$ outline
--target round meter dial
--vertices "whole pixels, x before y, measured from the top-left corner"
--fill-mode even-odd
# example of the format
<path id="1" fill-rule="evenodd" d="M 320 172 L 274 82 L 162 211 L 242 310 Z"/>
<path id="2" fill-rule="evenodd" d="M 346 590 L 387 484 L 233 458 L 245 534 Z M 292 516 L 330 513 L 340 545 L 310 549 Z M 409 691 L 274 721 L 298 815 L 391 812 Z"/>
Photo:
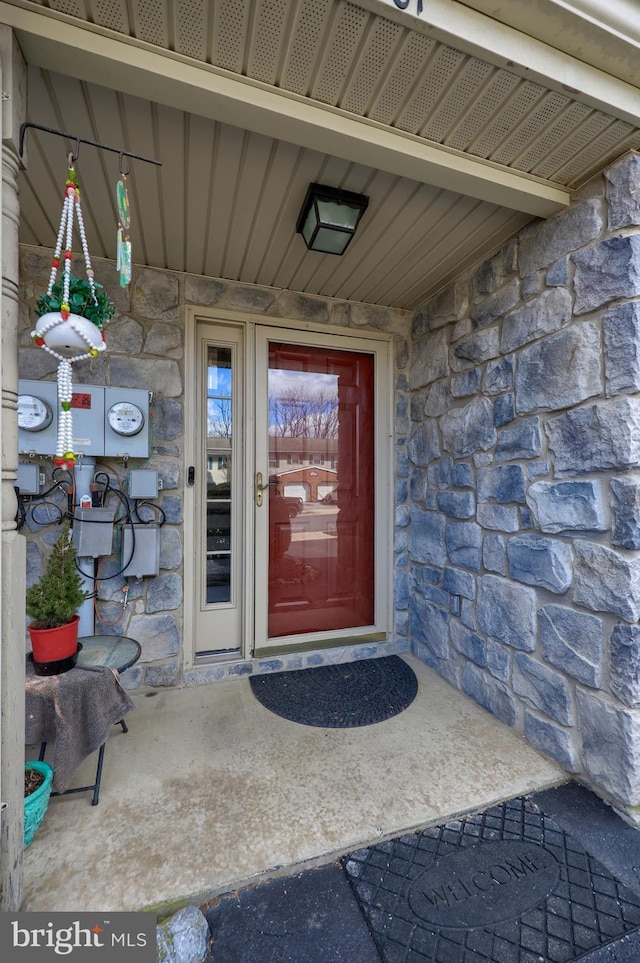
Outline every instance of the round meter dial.
<path id="1" fill-rule="evenodd" d="M 108 423 L 112 430 L 120 435 L 127 436 L 132 436 L 138 434 L 143 428 L 145 421 L 143 411 L 135 404 L 128 402 L 118 402 L 111 406 L 108 411 L 107 416 Z"/>
<path id="2" fill-rule="evenodd" d="M 18 398 L 18 424 L 20 429 L 33 432 L 42 431 L 50 425 L 53 417 L 53 412 L 51 406 L 41 399 L 36 396 L 28 394 L 21 394 Z"/>

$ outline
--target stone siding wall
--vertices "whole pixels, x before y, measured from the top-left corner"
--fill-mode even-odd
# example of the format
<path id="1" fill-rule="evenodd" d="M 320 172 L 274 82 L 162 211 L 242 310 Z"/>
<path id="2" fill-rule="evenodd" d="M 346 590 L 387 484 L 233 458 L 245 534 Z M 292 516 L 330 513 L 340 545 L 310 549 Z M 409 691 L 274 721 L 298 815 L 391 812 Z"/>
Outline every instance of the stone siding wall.
<path id="1" fill-rule="evenodd" d="M 629 154 L 584 189 L 565 212 L 529 227 L 490 260 L 457 280 L 423 307 L 414 318 L 410 366 L 400 403 L 400 474 L 397 497 L 397 623 L 417 655 L 571 773 L 577 773 L 635 818 L 640 806 L 640 386 L 640 157 Z"/>
<path id="2" fill-rule="evenodd" d="M 113 262 L 95 260 L 95 274 L 117 306 L 117 312 L 106 331 L 108 350 L 96 358 L 75 364 L 75 383 L 144 388 L 153 392 L 153 452 L 146 466 L 157 470 L 164 486 L 156 501 L 167 518 L 160 531 L 160 575 L 138 581 L 128 579 L 129 590 L 124 609 L 123 577 L 103 578 L 119 570 L 118 556 L 101 559 L 98 588 L 98 613 L 107 625 L 96 624 L 96 631 L 133 637 L 142 644 L 142 659 L 122 677 L 126 687 L 198 684 L 232 676 L 370 657 L 406 649 L 406 638 L 259 660 L 203 665 L 183 670 L 186 652 L 191 653 L 192 639 L 183 640 L 184 585 L 183 580 L 184 515 L 183 508 L 185 383 L 190 375 L 185 357 L 185 309 L 187 305 L 236 311 L 241 319 L 243 312 L 336 328 L 368 329 L 392 333 L 396 339 L 398 366 L 407 365 L 411 312 L 202 277 L 136 267 L 129 288 L 121 288 Z M 20 254 L 21 269 L 20 378 L 55 380 L 57 361 L 35 345 L 29 336 L 36 319 L 32 309 L 48 283 L 52 251 L 23 245 Z M 59 532 L 56 524 L 38 525 L 29 510 L 23 531 L 27 536 L 27 586 L 40 576 L 50 547 Z M 126 476 L 121 460 L 100 459 L 98 468 L 106 470 L 115 486 Z M 41 501 L 31 500 L 27 506 L 37 505 L 36 521 L 60 517 L 58 507 L 46 508 Z M 53 491 L 46 500 L 65 511 L 67 499 L 62 491 Z M 51 465 L 45 457 L 37 459 L 47 476 L 47 489 L 51 483 Z M 140 467 L 139 460 L 131 459 L 128 468 Z"/>

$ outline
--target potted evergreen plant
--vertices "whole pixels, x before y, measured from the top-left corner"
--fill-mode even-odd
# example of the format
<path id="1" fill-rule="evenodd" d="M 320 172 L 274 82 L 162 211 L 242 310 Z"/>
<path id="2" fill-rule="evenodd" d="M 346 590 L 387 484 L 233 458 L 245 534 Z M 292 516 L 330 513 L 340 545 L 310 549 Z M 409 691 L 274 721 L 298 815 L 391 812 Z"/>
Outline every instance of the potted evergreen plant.
<path id="1" fill-rule="evenodd" d="M 83 581 L 76 567 L 76 550 L 70 538 L 69 522 L 65 522 L 59 537 L 53 547 L 43 575 L 26 593 L 26 610 L 31 620 L 28 626 L 32 644 L 34 665 L 37 672 L 39 664 L 59 663 L 58 671 L 64 671 L 73 665 L 72 659 L 78 651 L 78 609 L 88 595 L 83 588 Z M 55 669 L 46 673 L 54 674 Z"/>

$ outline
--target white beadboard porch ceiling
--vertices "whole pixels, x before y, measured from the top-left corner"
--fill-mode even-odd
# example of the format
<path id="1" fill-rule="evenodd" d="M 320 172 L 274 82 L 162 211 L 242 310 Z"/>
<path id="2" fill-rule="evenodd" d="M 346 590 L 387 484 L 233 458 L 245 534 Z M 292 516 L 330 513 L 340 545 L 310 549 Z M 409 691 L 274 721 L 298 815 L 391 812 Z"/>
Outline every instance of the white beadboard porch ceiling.
<path id="1" fill-rule="evenodd" d="M 476 260 L 495 249 L 530 219 L 529 215 L 243 129 L 57 73 L 32 63 L 29 69 L 29 120 L 163 160 L 161 169 L 133 161 L 130 181 L 134 261 L 157 267 L 411 309 Z M 575 97 L 459 51 L 390 18 L 339 0 L 22 0 L 21 7 L 45 8 L 192 59 L 445 147 L 572 190 L 627 150 L 640 147 L 640 129 Z M 21 174 L 21 240 L 28 244 L 54 245 L 65 169 L 65 142 L 38 131 L 28 132 L 28 169 Z M 368 194 L 371 202 L 353 243 L 343 257 L 310 253 L 294 230 L 300 205 L 311 180 Z M 82 145 L 78 164 L 91 252 L 96 257 L 114 257 L 117 157 Z"/>

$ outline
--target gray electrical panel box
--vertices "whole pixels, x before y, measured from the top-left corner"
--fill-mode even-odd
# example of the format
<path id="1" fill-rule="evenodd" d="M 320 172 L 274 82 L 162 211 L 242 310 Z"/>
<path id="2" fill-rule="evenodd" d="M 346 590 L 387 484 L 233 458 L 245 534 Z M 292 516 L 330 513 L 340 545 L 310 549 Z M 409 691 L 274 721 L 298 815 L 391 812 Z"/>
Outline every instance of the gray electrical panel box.
<path id="1" fill-rule="evenodd" d="M 72 389 L 73 447 L 75 452 L 97 457 L 104 455 L 114 457 L 147 458 L 149 454 L 149 414 L 150 392 L 142 389 L 105 387 L 97 385 L 74 384 Z M 58 409 L 57 383 L 20 379 L 18 400 L 19 454 L 53 455 L 57 451 Z"/>
<path id="2" fill-rule="evenodd" d="M 73 443 L 74 451 L 89 456 L 100 456 L 104 454 L 104 428 L 105 408 L 104 387 L 98 386 L 78 384 L 73 386 L 71 403 L 73 430 Z"/>
<path id="3" fill-rule="evenodd" d="M 113 533 L 114 511 L 108 508 L 78 508 L 74 510 L 73 541 L 78 557 L 97 557 L 111 555 L 113 550 Z"/>
<path id="4" fill-rule="evenodd" d="M 22 379 L 19 382 L 18 407 L 18 446 L 20 454 L 55 454 L 57 441 L 58 415 L 57 383 Z"/>
<path id="5" fill-rule="evenodd" d="M 128 493 L 131 498 L 136 499 L 148 499 L 157 497 L 159 489 L 159 478 L 157 470 L 145 469 L 136 469 L 129 472 L 128 483 Z"/>
<path id="6" fill-rule="evenodd" d="M 122 552 L 121 564 L 126 566 L 122 573 L 122 576 L 140 578 L 144 576 L 153 576 L 159 573 L 160 540 L 159 535 L 159 527 L 154 524 L 143 525 L 139 524 L 132 526 L 135 530 L 135 549 L 134 545 L 134 534 L 129 526 L 123 527 Z"/>
<path id="7" fill-rule="evenodd" d="M 17 473 L 17 486 L 21 494 L 39 494 L 39 475 L 40 469 L 38 464 L 34 463 L 19 463 Z"/>
<path id="8" fill-rule="evenodd" d="M 105 420 L 104 425 L 105 455 L 114 457 L 146 458 L 149 454 L 149 391 L 138 389 L 105 387 Z"/>

